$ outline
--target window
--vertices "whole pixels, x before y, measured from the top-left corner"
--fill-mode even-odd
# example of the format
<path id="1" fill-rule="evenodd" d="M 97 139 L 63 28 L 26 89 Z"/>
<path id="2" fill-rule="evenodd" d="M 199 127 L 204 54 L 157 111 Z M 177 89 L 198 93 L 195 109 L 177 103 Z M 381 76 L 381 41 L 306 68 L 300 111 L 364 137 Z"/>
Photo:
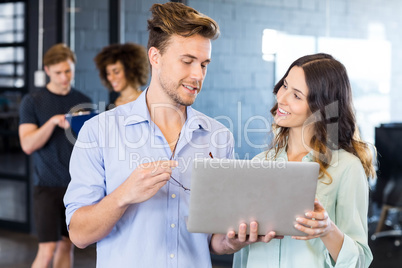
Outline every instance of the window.
<path id="1" fill-rule="evenodd" d="M 25 2 L 10 2 L 8 3 L 0 3 L 0 91 L 5 91 L 19 89 L 25 86 L 25 50 L 24 46 L 25 40 Z"/>
<path id="2" fill-rule="evenodd" d="M 19 106 L 21 99 L 23 93 L 28 91 L 27 86 L 27 51 L 28 47 L 26 37 L 27 0 L 11 0 L 7 2 L 3 1 L 0 2 L 0 202 L 8 205 L 0 206 L 0 228 L 25 231 L 30 230 L 30 184 L 28 171 L 29 167 L 29 159 L 21 150 L 18 136 Z"/>
<path id="3" fill-rule="evenodd" d="M 272 39 L 263 40 L 263 44 L 276 44 L 274 52 L 266 47 L 262 47 L 263 58 L 265 59 L 267 55 L 275 53 L 275 66 L 274 74 L 276 83 L 283 76 L 292 62 L 301 56 L 321 52 L 330 54 L 344 64 L 347 70 L 352 88 L 354 106 L 356 110 L 356 117 L 359 128 L 364 141 L 374 144 L 374 129 L 382 123 L 386 123 L 391 122 L 390 97 L 392 50 L 390 42 L 381 38 L 364 39 L 320 37 L 303 35 L 293 35 L 282 32 L 274 35 L 268 35 Z M 267 33 L 271 33 L 273 29 L 266 29 L 263 35 Z M 276 38 L 274 41 L 272 37 Z"/>

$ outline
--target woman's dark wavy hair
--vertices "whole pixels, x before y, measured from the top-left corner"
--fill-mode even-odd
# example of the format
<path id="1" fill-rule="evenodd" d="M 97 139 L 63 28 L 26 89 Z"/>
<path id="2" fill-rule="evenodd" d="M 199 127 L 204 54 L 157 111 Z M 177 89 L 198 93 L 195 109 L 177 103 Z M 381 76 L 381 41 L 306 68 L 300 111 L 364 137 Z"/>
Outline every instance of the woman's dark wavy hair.
<path id="1" fill-rule="evenodd" d="M 142 86 L 147 83 L 150 70 L 149 65 L 148 57 L 145 48 L 141 45 L 133 43 L 126 43 L 124 44 L 113 44 L 105 47 L 98 53 L 94 59 L 96 66 L 99 71 L 99 75 L 103 84 L 107 87 L 109 91 L 113 92 L 113 87 L 107 79 L 106 67 L 111 64 L 114 64 L 120 61 L 124 68 L 125 76 L 126 80 L 131 86 L 136 87 Z"/>
<path id="2" fill-rule="evenodd" d="M 175 34 L 184 37 L 189 37 L 199 33 L 202 36 L 213 40 L 219 37 L 220 32 L 218 24 L 214 20 L 190 7 L 178 2 L 169 2 L 164 4 L 154 4 L 151 8 L 152 17 L 148 21 L 149 38 L 147 48 L 155 47 L 163 54 L 167 46 L 171 36 Z"/>
<path id="3" fill-rule="evenodd" d="M 320 163 L 320 177 L 326 175 L 333 181 L 331 177 L 326 170 L 331 162 L 332 158 L 332 150 L 343 149 L 359 158 L 368 177 L 374 177 L 375 171 L 372 162 L 372 154 L 367 143 L 361 140 L 355 117 L 352 99 L 352 93 L 350 84 L 346 69 L 343 64 L 338 61 L 328 54 L 320 53 L 311 55 L 303 56 L 292 63 L 282 79 L 275 85 L 273 93 L 276 95 L 283 84 L 291 69 L 295 66 L 301 67 L 303 69 L 308 90 L 307 101 L 312 115 L 305 124 L 313 124 L 314 134 L 310 141 L 310 145 L 315 153 L 314 157 L 316 162 Z M 275 148 L 275 157 L 286 146 L 289 128 L 279 126 L 274 123 L 272 127 L 275 134 L 271 148 Z M 270 112 L 275 117 L 278 106 L 277 102 Z"/>

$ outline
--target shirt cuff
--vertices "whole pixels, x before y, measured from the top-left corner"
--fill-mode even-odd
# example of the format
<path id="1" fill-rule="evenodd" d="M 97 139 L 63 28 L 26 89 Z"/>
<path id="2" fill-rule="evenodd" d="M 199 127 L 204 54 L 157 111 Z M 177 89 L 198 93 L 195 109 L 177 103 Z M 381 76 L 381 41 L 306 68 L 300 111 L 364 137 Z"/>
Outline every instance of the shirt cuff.
<path id="1" fill-rule="evenodd" d="M 326 262 L 328 266 L 329 267 L 338 268 L 342 268 L 361 267 L 359 266 L 360 260 L 359 262 L 359 258 L 361 254 L 364 259 L 364 255 L 363 251 L 357 244 L 354 240 L 345 234 L 344 236 L 344 240 L 336 262 L 336 264 L 326 249 Z"/>

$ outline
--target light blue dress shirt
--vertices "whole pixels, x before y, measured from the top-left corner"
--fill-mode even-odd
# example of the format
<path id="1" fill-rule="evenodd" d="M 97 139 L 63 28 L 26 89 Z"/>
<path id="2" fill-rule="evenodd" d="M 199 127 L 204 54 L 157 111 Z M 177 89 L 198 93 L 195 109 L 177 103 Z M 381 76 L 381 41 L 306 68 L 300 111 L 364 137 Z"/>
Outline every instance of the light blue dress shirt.
<path id="1" fill-rule="evenodd" d="M 145 90 L 136 101 L 103 113 L 87 121 L 81 129 L 70 160 L 71 181 L 68 187 L 64 200 L 66 207 L 66 220 L 68 226 L 74 212 L 80 207 L 95 204 L 122 184 L 139 164 L 161 160 L 168 160 L 172 153 L 166 140 L 158 127 L 151 121 L 145 98 Z M 97 243 L 97 267 L 175 267 L 211 267 L 209 244 L 211 235 L 198 233 L 188 233 L 186 226 L 190 194 L 175 184 L 167 183 L 155 196 L 144 202 L 130 206 L 108 235 Z M 174 158 L 180 165 L 173 170 L 172 176 L 185 186 L 191 188 L 192 160 L 196 158 L 209 158 L 210 151 L 214 158 L 234 158 L 234 140 L 229 130 L 218 122 L 187 106 L 187 119 L 181 131 Z M 162 106 L 156 105 L 151 109 L 157 109 Z"/>
<path id="2" fill-rule="evenodd" d="M 314 268 L 335 267 L 340 268 L 369 267 L 373 257 L 368 244 L 367 215 L 368 209 L 368 182 L 362 165 L 359 159 L 353 155 L 343 150 L 334 151 L 332 162 L 327 170 L 332 177 L 332 184 L 327 184 L 330 178 L 324 177 L 318 181 L 316 196 L 328 213 L 330 218 L 344 234 L 344 241 L 335 265 L 329 253 L 320 238 L 312 239 L 307 241 L 295 240 L 288 236 L 281 240 L 275 239 L 268 243 L 256 243 L 246 247 L 235 254 L 233 267 L 266 268 Z M 277 161 L 289 161 L 284 150 L 277 157 Z M 307 154 L 301 162 L 313 162 L 311 154 Z M 263 152 L 254 158 L 265 159 L 267 152 Z M 269 151 L 271 157 L 273 151 Z"/>

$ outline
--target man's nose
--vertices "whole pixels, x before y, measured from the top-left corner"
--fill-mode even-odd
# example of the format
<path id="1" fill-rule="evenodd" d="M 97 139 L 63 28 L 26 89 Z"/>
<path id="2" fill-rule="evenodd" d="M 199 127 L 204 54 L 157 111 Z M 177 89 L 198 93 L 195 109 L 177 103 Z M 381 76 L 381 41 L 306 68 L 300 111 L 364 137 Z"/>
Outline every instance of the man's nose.
<path id="1" fill-rule="evenodd" d="M 197 81 L 202 81 L 205 75 L 205 69 L 201 66 L 193 66 L 191 69 L 191 78 L 195 79 Z"/>

